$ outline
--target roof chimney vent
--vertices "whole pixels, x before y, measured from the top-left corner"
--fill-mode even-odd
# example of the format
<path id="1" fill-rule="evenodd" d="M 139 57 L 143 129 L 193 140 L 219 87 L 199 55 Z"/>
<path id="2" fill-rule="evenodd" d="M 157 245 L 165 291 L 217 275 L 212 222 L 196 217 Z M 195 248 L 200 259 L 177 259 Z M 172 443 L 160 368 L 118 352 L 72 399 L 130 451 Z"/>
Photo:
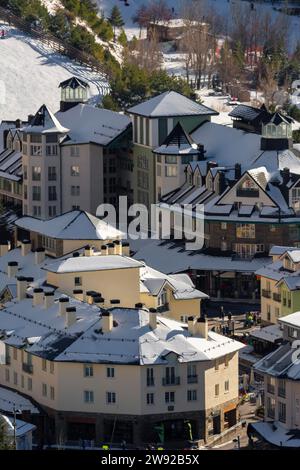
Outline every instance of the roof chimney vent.
<path id="1" fill-rule="evenodd" d="M 69 305 L 69 298 L 67 297 L 61 297 L 59 300 L 59 316 L 64 316 L 66 314 L 66 310 Z"/>
<path id="2" fill-rule="evenodd" d="M 25 240 L 21 241 L 21 252 L 22 256 L 27 256 L 31 250 L 31 241 L 29 240 Z"/>
<path id="3" fill-rule="evenodd" d="M 47 309 L 48 309 L 54 305 L 54 293 L 53 291 L 51 292 L 49 291 L 44 293 L 44 308 Z"/>
<path id="4" fill-rule="evenodd" d="M 149 325 L 152 330 L 155 330 L 157 327 L 157 310 L 154 308 L 150 308 L 149 311 Z"/>
<path id="5" fill-rule="evenodd" d="M 76 314 L 76 307 L 67 307 L 66 309 L 66 313 L 65 326 L 66 328 L 70 327 L 74 324 L 75 324 L 77 319 Z"/>
<path id="6" fill-rule="evenodd" d="M 38 265 L 39 265 L 44 262 L 45 258 L 45 249 L 41 247 L 35 250 L 35 264 Z"/>
<path id="7" fill-rule="evenodd" d="M 197 334 L 198 335 L 205 339 L 208 339 L 208 323 L 206 315 L 200 316 L 197 320 L 196 326 Z"/>
<path id="8" fill-rule="evenodd" d="M 17 297 L 18 301 L 20 301 L 26 298 L 27 287 L 28 285 L 26 277 L 20 276 L 17 279 Z"/>
<path id="9" fill-rule="evenodd" d="M 7 274 L 9 278 L 12 278 L 16 276 L 18 271 L 18 262 L 14 261 L 9 261 L 11 262 L 8 262 L 7 270 Z"/>
<path id="10" fill-rule="evenodd" d="M 35 307 L 39 305 L 43 304 L 44 296 L 44 292 L 42 288 L 34 288 L 33 293 L 33 306 Z"/>
<path id="11" fill-rule="evenodd" d="M 103 333 L 108 333 L 112 331 L 113 327 L 113 316 L 112 312 L 109 312 L 107 311 L 102 313 L 102 329 Z"/>
<path id="12" fill-rule="evenodd" d="M 10 249 L 10 242 L 6 240 L 1 240 L 0 243 L 0 256 L 4 256 Z"/>
<path id="13" fill-rule="evenodd" d="M 193 316 L 189 316 L 191 317 L 188 317 L 188 331 L 191 335 L 192 336 L 196 335 L 195 334 L 195 320 Z"/>

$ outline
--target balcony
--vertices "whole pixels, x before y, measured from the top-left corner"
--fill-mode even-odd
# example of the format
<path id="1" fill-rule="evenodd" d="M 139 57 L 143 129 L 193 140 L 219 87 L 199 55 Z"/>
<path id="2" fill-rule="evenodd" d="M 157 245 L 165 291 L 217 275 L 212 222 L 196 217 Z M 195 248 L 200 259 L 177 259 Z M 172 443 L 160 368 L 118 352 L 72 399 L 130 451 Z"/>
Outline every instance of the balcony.
<path id="1" fill-rule="evenodd" d="M 169 303 L 166 303 L 162 305 L 157 308 L 157 312 L 160 313 L 161 313 L 169 311 Z"/>
<path id="2" fill-rule="evenodd" d="M 29 374 L 33 374 L 33 365 L 31 364 L 23 363 L 22 366 L 22 370 L 27 373 Z"/>
<path id="3" fill-rule="evenodd" d="M 262 296 L 266 298 L 269 298 L 270 300 L 271 296 L 271 291 L 264 289 L 262 289 Z"/>
<path id="4" fill-rule="evenodd" d="M 273 293 L 273 300 L 277 302 L 281 302 L 281 294 L 277 293 Z"/>
<path id="5" fill-rule="evenodd" d="M 154 378 L 147 378 L 147 384 L 148 388 L 149 386 L 153 386 L 155 385 Z"/>
<path id="6" fill-rule="evenodd" d="M 188 375 L 187 378 L 187 383 L 189 384 L 193 384 L 198 383 L 198 375 Z"/>
<path id="7" fill-rule="evenodd" d="M 258 189 L 246 188 L 239 188 L 238 190 L 237 188 L 236 195 L 238 197 L 247 197 L 252 198 L 252 197 L 256 198 L 259 197 L 259 191 Z"/>
<path id="8" fill-rule="evenodd" d="M 267 389 L 268 393 L 273 394 L 275 393 L 275 386 L 272 384 L 267 384 Z"/>
<path id="9" fill-rule="evenodd" d="M 176 376 L 172 377 L 164 377 L 162 380 L 162 385 L 165 386 L 180 385 L 180 377 L 175 377 Z"/>

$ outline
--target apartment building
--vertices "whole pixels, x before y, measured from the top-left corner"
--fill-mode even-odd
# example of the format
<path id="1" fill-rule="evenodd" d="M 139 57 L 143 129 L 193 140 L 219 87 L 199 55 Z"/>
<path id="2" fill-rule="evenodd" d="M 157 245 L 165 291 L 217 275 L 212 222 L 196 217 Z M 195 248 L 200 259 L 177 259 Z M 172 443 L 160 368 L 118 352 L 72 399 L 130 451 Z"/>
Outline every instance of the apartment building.
<path id="1" fill-rule="evenodd" d="M 212 436 L 221 432 L 237 422 L 238 388 L 238 351 L 244 345 L 208 331 L 206 319 L 191 320 L 188 327 L 159 315 L 153 310 L 122 308 L 102 309 L 95 303 L 91 305 L 62 295 L 58 288 L 55 292 L 47 287 L 34 289 L 14 302 L 8 302 L 2 310 L 0 319 L 2 363 L 0 367 L 0 380 L 1 384 L 32 398 L 45 413 L 46 442 L 78 442 L 80 438 L 89 439 L 96 446 L 104 442 L 120 442 L 124 439 L 128 444 L 141 445 L 147 442 L 159 442 L 182 441 L 192 433 L 193 439 L 208 441 Z M 157 427 L 163 428 L 163 438 L 159 437 Z M 19 289 L 21 297 L 25 294 L 21 285 Z M 190 425 L 187 434 L 186 423 Z M 22 277 L 17 283 L 23 283 Z"/>
<path id="2" fill-rule="evenodd" d="M 278 320 L 283 333 L 284 344 L 275 351 L 265 357 L 256 363 L 254 367 L 258 372 L 264 376 L 264 401 L 265 413 L 264 422 L 255 423 L 251 426 L 250 431 L 277 447 L 299 447 L 300 407 L 300 385 L 299 380 L 300 376 L 299 359 L 300 318 L 300 313 L 299 311 L 283 317 Z"/>
<path id="3" fill-rule="evenodd" d="M 261 308 L 262 322 L 265 324 L 276 324 L 279 318 L 299 310 L 300 306 L 300 250 L 294 247 L 280 246 L 273 246 L 270 252 L 273 262 L 255 272 L 260 279 L 261 289 Z"/>

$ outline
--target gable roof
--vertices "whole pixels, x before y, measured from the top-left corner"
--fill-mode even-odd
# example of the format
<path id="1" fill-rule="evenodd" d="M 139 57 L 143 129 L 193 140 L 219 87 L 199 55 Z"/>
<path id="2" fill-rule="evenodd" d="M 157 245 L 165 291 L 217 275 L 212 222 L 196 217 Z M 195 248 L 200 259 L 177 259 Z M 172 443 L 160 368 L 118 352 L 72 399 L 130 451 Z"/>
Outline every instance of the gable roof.
<path id="1" fill-rule="evenodd" d="M 209 116 L 214 115 L 218 115 L 219 113 L 210 108 L 198 103 L 175 91 L 167 91 L 163 93 L 128 109 L 127 112 L 133 114 L 149 117 L 157 118 L 158 117 L 200 115 L 205 115 Z"/>
<path id="2" fill-rule="evenodd" d="M 256 120 L 256 119 L 260 119 L 262 123 L 263 122 L 269 119 L 271 115 L 267 110 L 264 105 L 260 108 L 258 108 L 242 104 L 235 106 L 234 108 L 229 114 L 229 116 L 235 118 L 244 120 L 252 122 Z"/>
<path id="3" fill-rule="evenodd" d="M 30 122 L 28 126 L 22 129 L 23 132 L 38 133 L 62 133 L 62 134 L 66 133 L 70 130 L 64 127 L 63 127 L 59 121 L 46 105 L 42 105 L 37 112 Z"/>
<path id="4" fill-rule="evenodd" d="M 186 132 L 179 121 L 167 137 L 161 146 L 155 149 L 153 152 L 159 154 L 175 155 L 186 154 L 199 154 L 199 150 L 197 145 Z"/>
<path id="5" fill-rule="evenodd" d="M 69 88 L 75 89 L 78 88 L 90 88 L 89 84 L 86 82 L 82 80 L 77 77 L 74 76 L 64 81 L 59 84 L 59 88 L 64 88 L 62 89 Z"/>
<path id="6" fill-rule="evenodd" d="M 23 229 L 34 232 L 53 238 L 67 240 L 108 240 L 122 237 L 123 233 L 117 229 L 85 211 L 74 210 L 48 220 L 41 220 L 33 217 L 25 216 L 19 219 L 15 223 L 16 226 Z"/>

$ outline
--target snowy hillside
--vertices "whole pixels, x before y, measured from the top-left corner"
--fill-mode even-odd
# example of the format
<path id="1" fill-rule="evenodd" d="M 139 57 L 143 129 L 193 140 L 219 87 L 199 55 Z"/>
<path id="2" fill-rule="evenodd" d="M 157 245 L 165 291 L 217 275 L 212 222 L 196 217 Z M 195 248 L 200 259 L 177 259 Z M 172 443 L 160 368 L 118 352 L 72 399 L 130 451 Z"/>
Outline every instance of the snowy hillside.
<path id="1" fill-rule="evenodd" d="M 27 36 L 21 32 L 0 22 L 0 30 L 5 29 L 7 33 L 6 39 L 0 39 L 0 68 L 1 72 L 0 87 L 0 120 L 7 119 L 13 120 L 17 118 L 26 119 L 29 114 L 35 113 L 40 106 L 44 103 L 54 111 L 58 110 L 60 98 L 59 83 L 73 75 L 77 76 L 89 82 L 91 88 L 92 102 L 98 102 L 101 98 L 101 94 L 107 90 L 108 85 L 101 77 L 87 68 L 80 65 L 54 52 L 38 41 Z"/>

